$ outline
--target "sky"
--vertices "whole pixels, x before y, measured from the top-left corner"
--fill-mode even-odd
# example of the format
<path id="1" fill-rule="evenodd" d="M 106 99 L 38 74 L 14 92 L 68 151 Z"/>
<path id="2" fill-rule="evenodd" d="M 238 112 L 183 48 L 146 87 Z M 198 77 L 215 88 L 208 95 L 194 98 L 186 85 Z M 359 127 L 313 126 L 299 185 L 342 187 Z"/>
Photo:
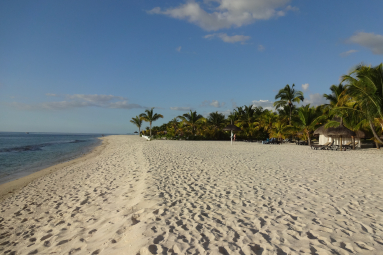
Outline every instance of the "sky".
<path id="1" fill-rule="evenodd" d="M 305 98 L 303 104 L 319 105 L 325 103 L 322 94 L 330 93 L 329 86 L 340 83 L 340 77 L 361 63 L 374 66 L 383 62 L 383 36 L 382 21 L 383 0 L 356 1 L 344 0 L 335 1 L 281 0 L 135 0 L 124 1 L 68 0 L 4 1 L 0 2 L 0 131 L 29 132 L 111 133 L 131 133 L 138 130 L 129 120 L 150 108 L 165 117 L 152 124 L 160 125 L 191 110 L 206 116 L 211 112 L 219 111 L 227 115 L 238 106 L 253 105 L 271 109 L 277 92 L 287 84 L 295 84 L 295 88 L 304 92 Z"/>

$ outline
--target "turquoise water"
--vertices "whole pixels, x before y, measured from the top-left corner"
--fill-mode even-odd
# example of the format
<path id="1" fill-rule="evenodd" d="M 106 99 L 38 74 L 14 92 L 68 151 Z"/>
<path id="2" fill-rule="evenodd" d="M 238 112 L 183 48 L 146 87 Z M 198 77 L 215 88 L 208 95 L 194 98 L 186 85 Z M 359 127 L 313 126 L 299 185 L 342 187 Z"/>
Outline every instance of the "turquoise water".
<path id="1" fill-rule="evenodd" d="M 8 182 L 30 174 L 50 166 L 73 159 L 83 154 L 88 152 L 102 142 L 97 138 L 102 136 L 95 134 L 69 134 L 47 133 L 24 133 L 0 132 L 0 184 Z"/>

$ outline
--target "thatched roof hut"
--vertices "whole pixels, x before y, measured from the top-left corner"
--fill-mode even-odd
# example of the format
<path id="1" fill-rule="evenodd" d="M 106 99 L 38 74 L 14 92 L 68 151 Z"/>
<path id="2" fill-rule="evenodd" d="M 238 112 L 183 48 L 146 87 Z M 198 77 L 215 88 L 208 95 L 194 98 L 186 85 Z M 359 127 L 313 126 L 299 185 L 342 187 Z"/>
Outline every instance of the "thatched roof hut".
<path id="1" fill-rule="evenodd" d="M 314 131 L 314 135 L 324 135 L 325 131 L 326 130 L 324 125 L 321 126 Z"/>
<path id="2" fill-rule="evenodd" d="M 343 126 L 343 125 L 342 121 L 338 127 L 331 127 L 327 129 L 324 131 L 324 135 L 329 136 L 350 137 L 354 136 L 356 136 L 356 133 L 353 131 Z"/>
<path id="3" fill-rule="evenodd" d="M 345 137 L 355 137 L 356 135 L 357 134 L 353 131 L 347 128 L 343 125 L 343 121 L 341 118 L 340 125 L 337 127 L 332 127 L 325 130 L 324 134 L 325 136 L 340 137 L 340 150 L 342 150 L 342 138 Z"/>

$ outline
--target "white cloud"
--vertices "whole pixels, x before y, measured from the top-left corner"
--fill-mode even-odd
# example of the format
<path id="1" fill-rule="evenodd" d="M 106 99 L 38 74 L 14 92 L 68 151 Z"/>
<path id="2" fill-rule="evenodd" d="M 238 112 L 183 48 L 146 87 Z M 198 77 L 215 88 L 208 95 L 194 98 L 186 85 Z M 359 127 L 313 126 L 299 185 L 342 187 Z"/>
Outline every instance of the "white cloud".
<path id="1" fill-rule="evenodd" d="M 15 102 L 11 103 L 10 105 L 21 110 L 43 110 L 41 109 L 48 110 L 59 110 L 75 108 L 79 108 L 89 106 L 89 104 L 85 102 L 73 101 L 60 101 L 56 102 L 50 102 L 34 104 L 27 104 Z"/>
<path id="2" fill-rule="evenodd" d="M 357 50 L 351 50 L 341 53 L 340 54 L 341 57 L 346 57 L 351 54 L 357 52 Z"/>
<path id="3" fill-rule="evenodd" d="M 292 0 L 206 0 L 202 1 L 190 0 L 185 3 L 177 7 L 162 10 L 160 7 L 156 7 L 146 13 L 153 14 L 162 14 L 177 19 L 186 20 L 191 23 L 195 24 L 208 31 L 216 31 L 223 28 L 240 27 L 244 25 L 250 24 L 258 20 L 266 20 L 277 17 L 284 16 L 289 11 L 297 11 L 298 9 L 287 4 Z"/>
<path id="4" fill-rule="evenodd" d="M 232 99 L 231 101 L 232 105 L 232 109 L 238 108 L 237 107 L 237 103 Z"/>
<path id="5" fill-rule="evenodd" d="M 137 104 L 131 104 L 126 100 L 125 100 L 123 101 L 112 102 L 105 106 L 103 106 L 103 107 L 115 109 L 127 109 L 142 108 L 146 108 L 142 106 Z M 156 108 L 158 108 L 157 106 Z"/>
<path id="6" fill-rule="evenodd" d="M 27 104 L 15 102 L 11 103 L 11 106 L 24 110 L 38 110 L 42 109 L 49 110 L 62 110 L 75 108 L 90 107 L 99 107 L 117 109 L 115 108 L 122 109 L 146 108 L 137 104 L 130 104 L 125 97 L 116 96 L 110 95 L 102 95 L 92 94 L 94 95 L 86 94 L 75 94 L 71 95 L 65 95 L 66 100 L 62 101 L 58 101 L 48 102 L 33 104 Z M 51 96 L 58 97 L 58 95 L 48 93 L 47 96 Z"/>
<path id="7" fill-rule="evenodd" d="M 170 107 L 171 110 L 180 111 L 187 111 L 191 110 L 191 107 Z"/>
<path id="8" fill-rule="evenodd" d="M 204 100 L 200 106 L 205 107 L 211 106 L 214 107 L 219 108 L 223 107 L 226 103 L 225 102 L 221 102 L 221 104 L 219 101 L 215 100 L 209 101 L 210 100 L 205 100 L 205 102 Z"/>
<path id="9" fill-rule="evenodd" d="M 383 54 L 383 35 L 380 35 L 372 33 L 359 32 L 352 36 L 346 41 L 350 43 L 355 43 L 360 45 L 369 49 L 373 52 L 373 54 L 379 55 Z"/>
<path id="10" fill-rule="evenodd" d="M 181 52 L 181 48 L 183 47 L 180 46 L 176 48 L 177 53 L 178 52 Z"/>
<path id="11" fill-rule="evenodd" d="M 230 36 L 225 33 L 219 33 L 217 34 L 209 34 L 203 37 L 206 39 L 211 39 L 215 37 L 217 37 L 221 39 L 223 41 L 229 43 L 233 43 L 240 42 L 243 44 L 252 37 L 248 36 L 240 35 L 236 35 Z"/>
<path id="12" fill-rule="evenodd" d="M 264 109 L 273 110 L 274 110 L 274 108 L 273 103 L 275 103 L 268 100 L 253 100 L 252 103 L 253 107 L 258 107 L 260 106 L 264 108 Z"/>
<path id="13" fill-rule="evenodd" d="M 304 102 L 302 104 L 306 105 L 309 104 L 312 106 L 317 106 L 325 104 L 329 103 L 328 102 L 323 96 L 322 94 L 316 93 L 315 94 L 311 94 L 310 93 L 309 98 L 305 98 Z"/>
<path id="14" fill-rule="evenodd" d="M 262 45 L 258 45 L 258 51 L 263 52 L 265 49 L 266 48 Z"/>
<path id="15" fill-rule="evenodd" d="M 309 84 L 307 82 L 306 84 L 302 84 L 302 88 L 304 92 L 305 91 L 309 88 Z"/>
<path id="16" fill-rule="evenodd" d="M 223 102 L 219 103 L 217 100 L 213 100 L 210 104 L 212 106 L 218 108 L 223 107 L 225 104 L 225 102 Z"/>

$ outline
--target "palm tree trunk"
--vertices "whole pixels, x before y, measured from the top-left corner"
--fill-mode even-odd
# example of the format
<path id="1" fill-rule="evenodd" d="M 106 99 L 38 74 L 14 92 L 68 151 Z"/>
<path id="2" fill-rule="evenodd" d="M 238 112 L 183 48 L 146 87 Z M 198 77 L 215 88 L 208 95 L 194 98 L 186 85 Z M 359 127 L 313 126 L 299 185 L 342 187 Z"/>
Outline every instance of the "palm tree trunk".
<path id="1" fill-rule="evenodd" d="M 152 126 L 152 122 L 150 122 L 150 138 L 152 135 L 152 130 L 151 132 Z"/>
<path id="2" fill-rule="evenodd" d="M 308 146 L 311 147 L 311 142 L 309 133 L 307 130 L 306 134 L 307 132 L 308 142 Z"/>
<path id="3" fill-rule="evenodd" d="M 371 130 L 374 136 L 379 142 L 383 144 L 383 142 L 379 137 L 376 132 L 375 129 L 374 123 L 373 123 L 371 119 L 369 122 Z"/>
<path id="4" fill-rule="evenodd" d="M 139 137 L 141 137 L 140 126 L 139 128 Z"/>
<path id="5" fill-rule="evenodd" d="M 289 121 L 289 125 L 291 125 L 292 111 L 291 107 L 292 109 L 292 106 L 289 102 L 290 114 Z"/>

